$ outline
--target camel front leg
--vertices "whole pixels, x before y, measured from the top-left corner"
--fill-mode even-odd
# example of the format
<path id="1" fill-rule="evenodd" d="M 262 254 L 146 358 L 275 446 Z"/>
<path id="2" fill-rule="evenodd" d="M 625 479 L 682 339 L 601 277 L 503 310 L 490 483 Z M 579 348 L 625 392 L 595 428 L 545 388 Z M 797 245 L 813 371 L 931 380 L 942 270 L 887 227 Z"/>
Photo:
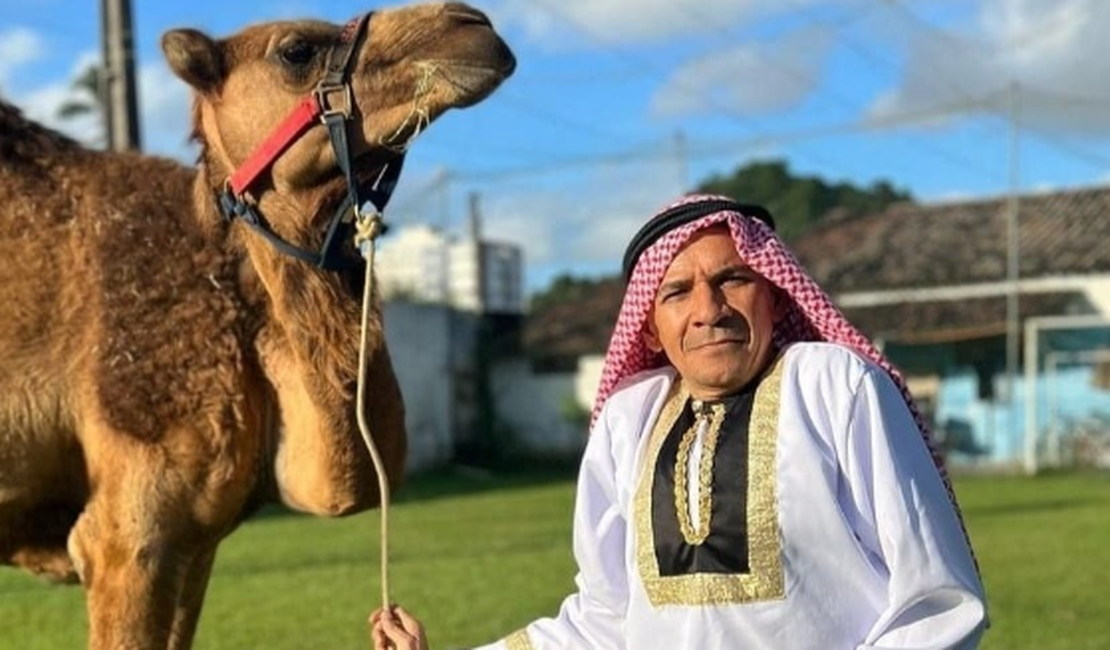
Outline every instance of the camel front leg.
<path id="1" fill-rule="evenodd" d="M 203 602 L 216 554 L 216 546 L 198 551 L 189 565 L 184 578 L 184 583 L 177 602 L 168 646 L 169 650 L 188 650 L 192 646 Z"/>
<path id="2" fill-rule="evenodd" d="M 142 513 L 130 511 L 105 500 L 94 500 L 80 518 L 72 532 L 69 545 L 87 592 L 90 650 L 162 650 L 167 647 L 183 576 L 187 567 L 178 544 L 160 532 L 158 526 Z"/>
<path id="3" fill-rule="evenodd" d="M 217 464 L 203 454 L 188 456 L 175 452 L 177 441 L 196 439 L 167 435 L 156 446 L 113 431 L 99 432 L 86 447 L 93 489 L 89 501 L 70 534 L 68 549 L 87 591 L 90 650 L 166 650 L 175 631 L 184 640 L 175 647 L 188 648 L 217 539 L 217 527 L 198 520 L 196 513 L 204 509 L 197 505 L 213 501 L 212 494 L 190 464 L 212 468 L 212 474 L 221 475 Z M 198 587 L 189 582 L 197 573 L 204 578 Z M 224 490 L 228 501 L 237 496 L 233 490 Z M 179 607 L 185 613 L 178 624 Z"/>

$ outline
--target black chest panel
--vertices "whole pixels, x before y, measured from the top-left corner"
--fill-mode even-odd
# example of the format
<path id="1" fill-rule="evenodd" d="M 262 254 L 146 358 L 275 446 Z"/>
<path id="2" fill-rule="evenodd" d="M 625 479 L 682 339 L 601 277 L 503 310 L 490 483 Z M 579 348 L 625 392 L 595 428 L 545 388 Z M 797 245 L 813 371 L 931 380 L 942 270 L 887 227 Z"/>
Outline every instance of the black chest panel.
<path id="1" fill-rule="evenodd" d="M 726 413 L 719 432 L 715 451 L 712 478 L 712 505 L 709 536 L 698 546 L 687 543 L 680 530 L 675 495 L 675 468 L 680 439 L 694 425 L 695 417 L 689 401 L 684 407 L 662 446 L 656 465 L 652 491 L 652 524 L 655 551 L 661 576 L 674 576 L 698 573 L 749 574 L 747 510 L 749 429 L 756 387 L 752 386 L 726 401 Z M 688 474 L 689 483 L 698 482 L 698 471 Z"/>

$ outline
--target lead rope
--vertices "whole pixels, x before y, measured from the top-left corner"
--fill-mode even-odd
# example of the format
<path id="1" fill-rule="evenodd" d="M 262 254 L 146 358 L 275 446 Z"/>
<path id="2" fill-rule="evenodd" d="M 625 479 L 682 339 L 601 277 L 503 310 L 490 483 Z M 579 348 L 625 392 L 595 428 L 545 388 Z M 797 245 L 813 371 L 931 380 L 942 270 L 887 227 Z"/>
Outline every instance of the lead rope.
<path id="1" fill-rule="evenodd" d="M 356 224 L 355 243 L 366 263 L 366 269 L 362 307 L 358 379 L 356 401 L 357 419 L 361 435 L 374 464 L 378 482 L 381 515 L 380 538 L 381 546 L 380 563 L 382 607 L 387 611 L 390 604 L 388 576 L 388 555 L 390 490 L 383 462 L 370 433 L 365 410 L 368 323 L 372 302 L 375 241 L 384 228 L 380 213 L 375 212 L 368 216 L 362 215 L 356 206 Z"/>

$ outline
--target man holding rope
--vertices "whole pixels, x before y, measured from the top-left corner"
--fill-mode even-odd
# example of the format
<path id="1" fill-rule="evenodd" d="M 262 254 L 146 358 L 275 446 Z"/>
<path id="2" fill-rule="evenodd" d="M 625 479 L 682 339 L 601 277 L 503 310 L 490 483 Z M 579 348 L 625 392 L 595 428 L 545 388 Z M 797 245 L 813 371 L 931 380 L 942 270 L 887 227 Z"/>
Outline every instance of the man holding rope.
<path id="1" fill-rule="evenodd" d="M 899 375 L 868 339 L 847 322 L 774 234 L 772 217 L 763 209 L 715 196 L 688 196 L 659 213 L 633 238 L 623 259 L 627 290 L 607 354 L 579 479 L 574 528 L 578 591 L 566 599 L 557 617 L 539 620 L 483 649 L 819 649 L 976 648 L 987 623 L 983 588 L 943 465 L 930 448 L 927 429 Z M 376 648 L 427 650 L 422 625 L 402 609 L 374 614 Z"/>

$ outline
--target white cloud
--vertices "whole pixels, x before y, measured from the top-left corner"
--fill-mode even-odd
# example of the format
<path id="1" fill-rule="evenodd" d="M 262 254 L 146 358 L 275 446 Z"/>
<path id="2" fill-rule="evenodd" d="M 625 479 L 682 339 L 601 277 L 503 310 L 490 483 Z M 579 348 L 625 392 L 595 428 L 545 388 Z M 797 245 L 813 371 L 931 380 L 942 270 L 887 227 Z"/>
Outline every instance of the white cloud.
<path id="1" fill-rule="evenodd" d="M 188 139 L 191 129 L 191 97 L 189 87 L 172 73 L 164 62 L 160 60 L 142 66 L 138 77 L 143 143 L 147 152 L 173 157 L 191 165 L 196 157 L 196 148 Z"/>
<path id="2" fill-rule="evenodd" d="M 59 108 L 68 101 L 75 100 L 90 102 L 95 101 L 91 97 L 82 95 L 72 87 L 72 80 L 99 61 L 98 53 L 87 51 L 79 55 L 72 66 L 66 78 L 41 85 L 13 98 L 14 103 L 21 106 L 27 117 L 87 144 L 96 144 L 103 140 L 103 132 L 99 115 L 91 113 L 82 115 L 69 119 L 61 119 L 58 115 Z"/>
<path id="3" fill-rule="evenodd" d="M 773 0 L 538 0 L 527 2 L 516 0 L 503 0 L 488 7 L 496 24 L 520 25 L 530 39 L 537 42 L 571 48 L 575 43 L 568 43 L 568 34 L 577 34 L 593 45 L 615 45 L 658 41 L 674 37 L 701 34 L 723 27 L 727 28 L 758 15 L 785 8 L 795 9 L 814 0 L 797 0 L 788 4 Z"/>
<path id="4" fill-rule="evenodd" d="M 561 223 L 553 216 L 558 213 L 557 197 L 551 195 L 524 197 L 518 195 L 498 199 L 485 214 L 484 225 L 488 239 L 513 243 L 522 247 L 526 264 L 545 264 L 553 261 L 559 246 Z"/>
<path id="5" fill-rule="evenodd" d="M 833 42 L 833 35 L 826 30 L 812 28 L 797 32 L 773 43 L 747 44 L 714 53 L 690 62 L 678 69 L 656 93 L 652 101 L 652 112 L 666 116 L 677 116 L 709 112 L 720 113 L 722 109 L 751 114 L 789 109 L 804 100 L 820 83 L 824 60 Z"/>
<path id="6" fill-rule="evenodd" d="M 45 46 L 42 38 L 38 33 L 28 28 L 18 27 L 0 31 L 0 89 L 4 88 L 10 80 L 12 73 L 18 68 L 41 58 L 45 53 Z"/>
<path id="7" fill-rule="evenodd" d="M 947 38 L 923 31 L 910 44 L 904 77 L 900 86 L 871 107 L 872 116 L 927 109 L 994 95 L 981 112 L 1004 113 L 1008 112 L 1007 88 L 1012 80 L 1017 83 L 1020 120 L 1031 128 L 1058 132 L 1105 133 L 1110 126 L 1110 40 L 1105 37 L 1110 28 L 1110 3 L 1099 0 L 982 0 L 978 21 L 971 33 Z"/>
<path id="8" fill-rule="evenodd" d="M 981 17 L 983 32 L 990 41 L 1006 47 L 1015 61 L 1030 62 L 1043 57 L 1066 56 L 1071 44 L 1082 37 L 1081 33 L 1089 8 L 1101 3 L 1049 0 L 1010 0 L 1004 3 L 995 0 L 985 3 Z"/>

